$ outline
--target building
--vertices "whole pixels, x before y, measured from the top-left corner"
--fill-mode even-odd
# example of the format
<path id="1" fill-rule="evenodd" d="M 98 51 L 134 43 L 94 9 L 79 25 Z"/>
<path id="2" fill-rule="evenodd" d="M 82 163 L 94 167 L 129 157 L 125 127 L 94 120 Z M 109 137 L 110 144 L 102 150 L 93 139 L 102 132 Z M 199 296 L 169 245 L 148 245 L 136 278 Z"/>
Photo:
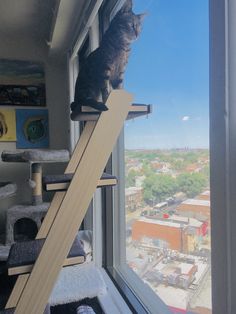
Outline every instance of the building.
<path id="1" fill-rule="evenodd" d="M 127 211 L 134 211 L 139 208 L 141 207 L 143 198 L 143 188 L 139 187 L 130 187 L 125 189 L 125 206 Z"/>
<path id="2" fill-rule="evenodd" d="M 188 217 L 195 218 L 201 221 L 206 221 L 210 222 L 210 202 L 209 200 L 201 199 L 188 199 L 184 201 L 177 207 L 177 211 L 180 215 Z"/>
<path id="3" fill-rule="evenodd" d="M 203 200 L 211 201 L 210 200 L 210 192 L 211 191 L 207 190 L 205 191 L 196 197 L 196 199 Z"/>
<path id="4" fill-rule="evenodd" d="M 132 226 L 132 241 L 141 241 L 145 238 L 151 238 L 156 246 L 163 248 L 167 248 L 181 252 L 187 253 L 194 252 L 199 246 L 204 236 L 207 232 L 207 223 L 199 221 L 193 218 L 175 216 L 171 216 L 164 219 L 156 218 L 147 218 L 145 217 L 135 221 Z"/>

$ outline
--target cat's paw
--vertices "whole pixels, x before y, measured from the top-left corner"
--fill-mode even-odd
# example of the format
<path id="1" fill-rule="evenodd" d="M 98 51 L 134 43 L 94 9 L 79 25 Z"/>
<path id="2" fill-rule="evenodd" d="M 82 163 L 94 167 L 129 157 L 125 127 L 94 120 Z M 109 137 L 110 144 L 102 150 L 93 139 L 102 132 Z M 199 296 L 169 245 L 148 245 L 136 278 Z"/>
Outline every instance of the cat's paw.
<path id="1" fill-rule="evenodd" d="M 74 102 L 72 102 L 70 106 L 71 110 L 73 111 L 76 107 L 76 103 Z"/>
<path id="2" fill-rule="evenodd" d="M 97 105 L 97 109 L 100 111 L 107 111 L 108 109 L 106 105 L 100 102 L 98 102 Z"/>

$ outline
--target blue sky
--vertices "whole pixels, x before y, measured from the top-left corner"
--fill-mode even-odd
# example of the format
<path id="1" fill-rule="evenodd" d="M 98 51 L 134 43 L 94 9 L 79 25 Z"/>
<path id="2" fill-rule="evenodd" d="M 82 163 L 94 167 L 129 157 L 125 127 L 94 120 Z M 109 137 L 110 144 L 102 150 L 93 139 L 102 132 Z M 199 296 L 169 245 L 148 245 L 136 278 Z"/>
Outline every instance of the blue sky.
<path id="1" fill-rule="evenodd" d="M 125 89 L 135 95 L 135 102 L 140 103 L 153 104 L 153 112 L 148 118 L 142 118 L 126 122 L 125 133 L 126 148 L 181 148 L 185 147 L 194 148 L 208 148 L 209 142 L 209 55 L 208 0 L 134 0 L 134 13 L 148 12 L 144 22 L 143 29 L 139 39 L 132 45 L 132 49 L 125 75 Z"/>

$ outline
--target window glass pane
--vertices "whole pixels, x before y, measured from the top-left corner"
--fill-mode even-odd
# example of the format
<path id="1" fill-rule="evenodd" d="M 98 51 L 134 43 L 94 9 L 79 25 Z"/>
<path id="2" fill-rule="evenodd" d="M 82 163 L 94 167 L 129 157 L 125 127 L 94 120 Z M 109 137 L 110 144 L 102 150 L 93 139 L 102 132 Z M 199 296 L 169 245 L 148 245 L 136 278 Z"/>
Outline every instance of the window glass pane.
<path id="1" fill-rule="evenodd" d="M 168 306 L 173 313 L 211 313 L 211 267 L 210 254 L 211 250 L 210 231 L 209 144 L 209 47 L 208 0 L 182 0 L 178 1 L 168 0 L 134 0 L 134 9 L 136 13 L 146 11 L 148 12 L 141 35 L 133 47 L 127 68 L 125 80 L 125 89 L 135 94 L 135 103 L 153 104 L 153 111 L 148 117 L 125 122 L 125 183 L 126 239 L 126 263 Z"/>

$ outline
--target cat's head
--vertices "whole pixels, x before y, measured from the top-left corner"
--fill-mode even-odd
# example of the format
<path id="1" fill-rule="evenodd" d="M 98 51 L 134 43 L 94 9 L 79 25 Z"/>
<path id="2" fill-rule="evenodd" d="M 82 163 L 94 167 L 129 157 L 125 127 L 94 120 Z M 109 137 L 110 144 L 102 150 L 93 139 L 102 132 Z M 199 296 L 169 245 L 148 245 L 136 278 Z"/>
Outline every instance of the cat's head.
<path id="1" fill-rule="evenodd" d="M 127 0 L 124 4 L 123 6 L 117 14 L 116 18 L 119 22 L 118 21 L 120 28 L 121 32 L 123 32 L 126 40 L 128 41 L 126 42 L 131 42 L 137 39 L 141 31 L 142 23 L 146 14 L 134 14 L 132 10 L 132 0 Z"/>

